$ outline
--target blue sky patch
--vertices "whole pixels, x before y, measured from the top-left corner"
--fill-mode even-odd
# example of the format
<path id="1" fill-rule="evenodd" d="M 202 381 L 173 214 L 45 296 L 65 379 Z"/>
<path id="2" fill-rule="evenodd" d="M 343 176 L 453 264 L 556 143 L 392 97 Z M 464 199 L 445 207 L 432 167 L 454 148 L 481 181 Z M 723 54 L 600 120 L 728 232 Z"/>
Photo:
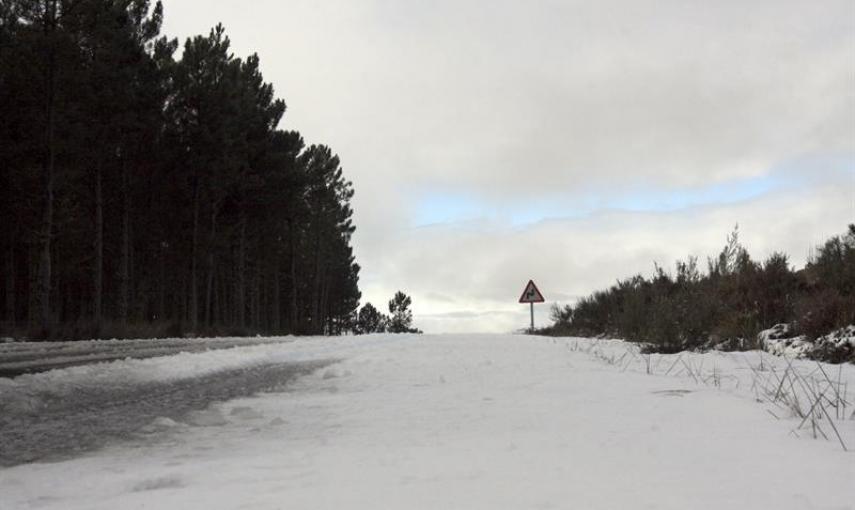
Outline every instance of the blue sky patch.
<path id="1" fill-rule="evenodd" d="M 517 203 L 501 203 L 472 194 L 453 192 L 425 192 L 418 198 L 413 221 L 414 226 L 454 223 L 482 219 L 494 219 L 508 221 L 515 226 L 537 222 L 547 218 L 566 217 L 584 217 L 601 210 L 621 210 L 641 212 L 665 212 L 700 206 L 738 202 L 753 199 L 774 191 L 788 188 L 799 181 L 795 177 L 779 174 L 728 182 L 700 188 L 669 189 L 655 188 L 637 188 L 631 191 L 595 196 L 589 194 L 583 197 L 555 193 L 551 196 L 541 196 L 535 202 Z"/>

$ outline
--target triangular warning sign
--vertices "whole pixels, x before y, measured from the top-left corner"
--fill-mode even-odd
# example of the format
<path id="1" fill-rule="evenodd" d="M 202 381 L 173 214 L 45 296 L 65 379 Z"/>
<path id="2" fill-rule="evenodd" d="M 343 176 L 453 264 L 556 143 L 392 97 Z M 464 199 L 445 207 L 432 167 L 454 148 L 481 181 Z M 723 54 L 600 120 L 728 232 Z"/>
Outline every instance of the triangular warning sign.
<path id="1" fill-rule="evenodd" d="M 519 300 L 519 303 L 541 303 L 545 301 L 543 296 L 532 280 L 530 280 L 526 286 Z"/>

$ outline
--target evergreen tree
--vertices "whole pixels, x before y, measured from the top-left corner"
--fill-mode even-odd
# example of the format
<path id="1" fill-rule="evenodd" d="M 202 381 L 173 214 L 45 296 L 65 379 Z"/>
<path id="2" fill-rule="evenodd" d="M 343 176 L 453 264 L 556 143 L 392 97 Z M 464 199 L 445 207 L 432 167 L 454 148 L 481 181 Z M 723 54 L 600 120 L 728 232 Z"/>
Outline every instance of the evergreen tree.
<path id="1" fill-rule="evenodd" d="M 412 313 L 409 308 L 412 303 L 412 299 L 399 290 L 388 304 L 390 315 L 387 331 L 394 333 L 419 333 L 420 331 L 412 328 Z"/>
<path id="2" fill-rule="evenodd" d="M 355 332 L 359 334 L 381 333 L 385 331 L 388 318 L 380 312 L 370 303 L 366 303 L 359 312 L 356 325 Z"/>
<path id="3" fill-rule="evenodd" d="M 207 35 L 188 38 L 180 61 L 173 58 L 178 42 L 159 35 L 164 13 L 160 3 L 147 0 L 8 0 L 0 3 L 0 219 L 4 227 L 0 240 L 3 289 L 0 293 L 1 333 L 70 339 L 104 336 L 157 336 L 182 334 L 311 333 L 339 334 L 355 328 L 359 271 L 351 246 L 353 189 L 331 148 L 318 144 L 307 148 L 298 132 L 276 130 L 286 107 L 264 80 L 258 55 L 235 58 L 223 26 L 214 27 Z"/>

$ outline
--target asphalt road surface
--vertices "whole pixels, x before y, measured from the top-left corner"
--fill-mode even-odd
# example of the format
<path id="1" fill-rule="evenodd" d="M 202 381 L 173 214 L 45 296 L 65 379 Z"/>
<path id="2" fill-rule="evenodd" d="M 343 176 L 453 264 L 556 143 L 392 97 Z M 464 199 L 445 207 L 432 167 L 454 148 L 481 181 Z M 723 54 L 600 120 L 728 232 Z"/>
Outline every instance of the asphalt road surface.
<path id="1" fill-rule="evenodd" d="M 182 352 L 198 352 L 243 346 L 276 343 L 292 341 L 287 337 L 271 338 L 236 337 L 226 338 L 187 339 L 183 338 L 128 340 L 103 340 L 64 342 L 0 342 L 0 377 L 13 377 L 27 373 L 36 373 L 54 369 L 130 358 L 139 359 L 170 355 Z"/>

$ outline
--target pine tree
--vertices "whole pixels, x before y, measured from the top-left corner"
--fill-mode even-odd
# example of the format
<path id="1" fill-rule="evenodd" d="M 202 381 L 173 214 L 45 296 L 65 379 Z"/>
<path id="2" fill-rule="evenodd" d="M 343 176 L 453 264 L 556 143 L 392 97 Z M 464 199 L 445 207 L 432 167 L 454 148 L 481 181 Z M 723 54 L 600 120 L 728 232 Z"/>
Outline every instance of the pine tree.
<path id="1" fill-rule="evenodd" d="M 388 331 L 394 333 L 417 333 L 421 331 L 412 328 L 412 313 L 409 308 L 412 303 L 412 299 L 399 290 L 388 304 L 390 314 Z"/>
<path id="2" fill-rule="evenodd" d="M 359 312 L 355 332 L 359 334 L 381 333 L 385 331 L 388 318 L 381 313 L 370 303 L 366 303 Z"/>
<path id="3" fill-rule="evenodd" d="M 30 333 L 62 338 L 191 333 L 343 333 L 355 327 L 360 269 L 351 247 L 353 190 L 332 150 L 320 144 L 306 148 L 298 132 L 276 130 L 286 107 L 264 80 L 257 54 L 241 59 L 233 55 L 223 26 L 187 40 L 180 61 L 173 58 L 178 42 L 158 36 L 164 15 L 160 3 L 147 0 L 8 0 L 0 4 L 0 224 L 5 226 L 0 239 L 3 291 L 0 296 L 3 329 L 11 331 L 21 322 L 30 323 Z"/>

